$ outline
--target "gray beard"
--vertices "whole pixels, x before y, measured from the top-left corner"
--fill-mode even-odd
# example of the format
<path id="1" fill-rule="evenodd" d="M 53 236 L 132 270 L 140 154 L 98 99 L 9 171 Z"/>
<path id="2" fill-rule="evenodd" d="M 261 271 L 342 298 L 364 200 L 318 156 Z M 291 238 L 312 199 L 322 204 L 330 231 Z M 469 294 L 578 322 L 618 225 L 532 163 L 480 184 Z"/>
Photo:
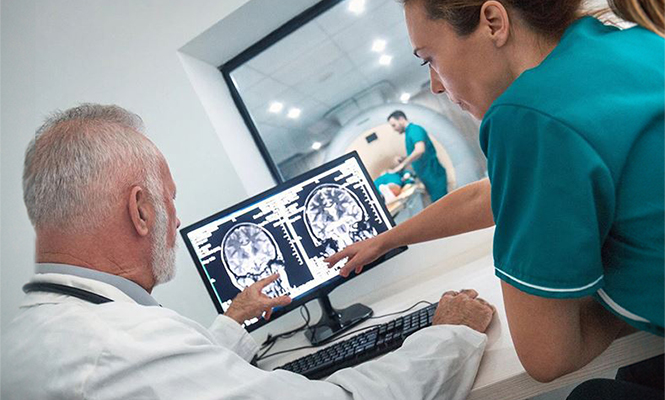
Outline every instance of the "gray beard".
<path id="1" fill-rule="evenodd" d="M 163 284 L 171 280 L 175 277 L 176 269 L 176 262 L 175 264 L 177 244 L 171 247 L 167 245 L 168 227 L 168 217 L 165 207 L 161 201 L 155 201 L 155 213 L 156 219 L 152 247 L 152 269 L 155 285 Z"/>

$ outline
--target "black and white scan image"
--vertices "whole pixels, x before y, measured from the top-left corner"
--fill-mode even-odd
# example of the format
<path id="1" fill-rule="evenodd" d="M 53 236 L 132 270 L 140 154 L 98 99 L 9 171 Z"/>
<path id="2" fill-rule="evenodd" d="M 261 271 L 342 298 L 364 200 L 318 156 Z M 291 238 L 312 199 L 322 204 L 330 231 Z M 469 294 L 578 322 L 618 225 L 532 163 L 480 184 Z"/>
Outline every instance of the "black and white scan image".
<path id="1" fill-rule="evenodd" d="M 278 192 L 274 192 L 239 210 L 231 212 L 189 233 L 188 235 L 221 304 L 225 310 L 237 294 L 257 281 L 278 272 L 280 277 L 263 290 L 270 297 L 284 295 L 296 297 L 336 276 L 343 263 L 339 263 L 333 268 L 329 268 L 324 259 L 351 244 L 377 235 L 389 229 L 391 225 L 390 220 L 378 201 L 371 182 L 366 177 L 357 161 L 352 158 L 339 165 L 308 179 L 297 180 Z"/>
<path id="2" fill-rule="evenodd" d="M 350 159 L 339 166 L 293 187 L 290 196 L 286 197 L 286 209 L 289 214 L 289 224 L 294 235 L 292 239 L 308 264 L 315 279 L 326 280 L 337 274 L 341 264 L 329 269 L 324 259 L 351 244 L 377 235 L 389 229 L 390 223 L 373 190 L 370 182 L 365 176 L 356 160 Z"/>
<path id="3" fill-rule="evenodd" d="M 309 194 L 305 202 L 305 222 L 313 242 L 319 247 L 323 246 L 323 251 L 318 255 L 329 256 L 341 250 L 350 244 L 373 237 L 377 234 L 376 229 L 371 226 L 368 213 L 356 195 L 350 190 L 338 184 L 324 184 L 319 186 Z"/>
<path id="4" fill-rule="evenodd" d="M 264 293 L 272 297 L 291 293 L 297 288 L 314 279 L 302 257 L 290 242 L 290 235 L 275 201 L 262 201 L 252 206 L 212 222 L 189 234 L 197 241 L 192 240 L 197 249 L 197 254 L 223 308 L 227 308 L 234 297 L 247 287 L 258 281 L 275 273 L 279 273 L 279 278 L 264 289 Z"/>
<path id="5" fill-rule="evenodd" d="M 235 226 L 225 234 L 222 244 L 223 264 L 233 284 L 241 291 L 252 284 L 275 273 L 280 273 L 280 277 L 265 288 L 264 292 L 272 297 L 288 294 L 290 289 L 287 273 L 283 273 L 285 265 L 281 251 L 271 234 L 265 229 L 254 223 L 242 223 Z"/>

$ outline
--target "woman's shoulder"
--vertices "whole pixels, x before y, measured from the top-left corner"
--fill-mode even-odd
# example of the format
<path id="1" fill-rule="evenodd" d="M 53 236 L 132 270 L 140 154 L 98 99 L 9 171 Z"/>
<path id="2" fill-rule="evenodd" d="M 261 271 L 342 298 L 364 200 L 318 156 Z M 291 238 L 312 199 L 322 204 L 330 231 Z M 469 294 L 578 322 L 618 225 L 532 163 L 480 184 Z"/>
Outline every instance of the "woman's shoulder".
<path id="1" fill-rule="evenodd" d="M 540 65 L 521 74 L 513 83 L 491 106 L 483 119 L 483 125 L 492 120 L 510 121 L 510 116 L 518 110 L 523 111 L 528 110 L 541 118 L 550 119 L 569 127 L 592 142 L 619 139 L 628 143 L 643 131 L 645 124 L 656 119 L 662 119 L 665 106 L 665 72 L 663 68 L 663 54 L 665 50 L 662 38 L 640 27 L 623 30 L 605 26 L 590 16 L 577 22 L 564 36 L 559 44 Z M 630 44 L 637 37 L 646 37 L 660 44 L 657 49 L 646 51 Z"/>

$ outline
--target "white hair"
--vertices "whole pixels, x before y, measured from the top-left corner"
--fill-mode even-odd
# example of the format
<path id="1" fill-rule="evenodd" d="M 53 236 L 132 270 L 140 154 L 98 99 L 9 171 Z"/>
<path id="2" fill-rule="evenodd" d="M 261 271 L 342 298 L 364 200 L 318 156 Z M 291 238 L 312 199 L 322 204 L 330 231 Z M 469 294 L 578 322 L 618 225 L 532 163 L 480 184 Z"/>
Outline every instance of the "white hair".
<path id="1" fill-rule="evenodd" d="M 160 169 L 162 157 L 160 152 L 143 134 L 144 129 L 141 117 L 115 105 L 83 104 L 77 107 L 55 113 L 38 129 L 26 152 L 23 175 L 24 200 L 30 220 L 36 229 L 49 228 L 64 231 L 97 229 L 108 217 L 128 188 L 134 185 L 143 185 L 153 201 L 159 198 L 160 205 L 163 200 Z"/>
<path id="2" fill-rule="evenodd" d="M 163 201 L 155 201 L 155 214 L 156 218 L 155 223 L 152 240 L 152 257 L 151 261 L 153 277 L 156 285 L 168 282 L 174 278 L 176 271 L 176 246 L 169 246 L 167 241 L 168 235 L 168 215 Z"/>

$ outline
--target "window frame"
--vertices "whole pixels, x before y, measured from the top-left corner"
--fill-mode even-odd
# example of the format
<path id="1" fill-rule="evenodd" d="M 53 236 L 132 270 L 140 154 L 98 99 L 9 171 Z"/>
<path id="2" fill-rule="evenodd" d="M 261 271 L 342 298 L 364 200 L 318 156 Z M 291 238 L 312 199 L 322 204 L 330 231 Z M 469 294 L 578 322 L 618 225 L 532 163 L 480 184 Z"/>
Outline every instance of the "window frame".
<path id="1" fill-rule="evenodd" d="M 282 25 L 278 28 L 225 63 L 218 67 L 229 90 L 232 98 L 240 114 L 251 134 L 255 143 L 265 162 L 273 178 L 278 184 L 286 181 L 266 146 L 236 85 L 231 76 L 232 72 L 287 36 L 325 12 L 345 0 L 322 0 L 299 14 Z"/>

